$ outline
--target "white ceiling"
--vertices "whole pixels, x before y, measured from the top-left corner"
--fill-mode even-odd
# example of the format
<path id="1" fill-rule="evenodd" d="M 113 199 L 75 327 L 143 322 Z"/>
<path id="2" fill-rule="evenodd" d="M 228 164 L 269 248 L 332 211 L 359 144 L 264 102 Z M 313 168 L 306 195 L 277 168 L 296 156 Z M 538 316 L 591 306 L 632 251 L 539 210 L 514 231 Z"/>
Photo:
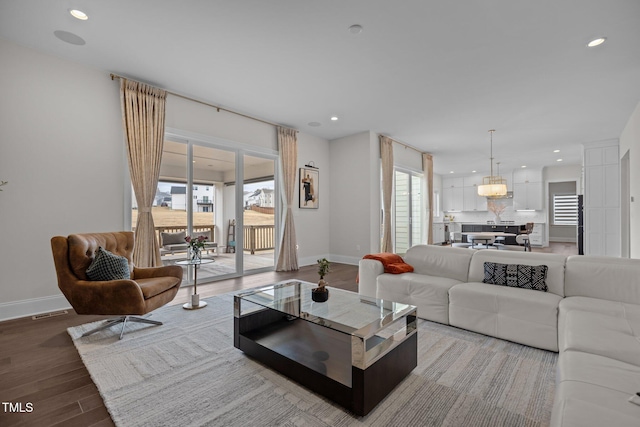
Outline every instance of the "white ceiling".
<path id="1" fill-rule="evenodd" d="M 160 87 L 328 139 L 333 139 L 367 130 L 381 133 L 434 154 L 435 173 L 469 174 L 472 168 L 483 174 L 489 170 L 489 129 L 495 128 L 494 154 L 503 171 L 526 166 L 556 165 L 560 155 L 564 164 L 581 162 L 581 143 L 618 138 L 640 98 L 640 0 L 397 0 L 240 0 L 232 1 L 106 0 L 0 0 L 0 36 L 60 57 L 154 84 Z M 58 29 L 72 33 L 87 41 L 83 47 L 66 43 L 53 36 Z M 598 48 L 586 48 L 587 41 L 598 36 L 607 36 L 607 42 Z M 81 9 L 89 15 L 88 21 L 78 21 L 67 12 L 71 8 Z M 347 29 L 356 23 L 364 30 L 355 36 Z M 329 120 L 331 115 L 339 116 L 337 123 Z M 318 127 L 308 126 L 311 121 L 322 124 Z"/>

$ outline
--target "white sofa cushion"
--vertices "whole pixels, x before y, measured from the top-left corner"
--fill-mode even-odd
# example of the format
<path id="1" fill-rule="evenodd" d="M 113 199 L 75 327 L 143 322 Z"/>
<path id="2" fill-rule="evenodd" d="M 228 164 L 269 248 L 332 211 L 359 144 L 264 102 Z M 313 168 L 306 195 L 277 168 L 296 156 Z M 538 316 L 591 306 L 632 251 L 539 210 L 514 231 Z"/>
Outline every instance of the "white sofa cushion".
<path id="1" fill-rule="evenodd" d="M 634 304 L 640 304 L 640 259 L 628 259 L 608 257 L 584 256 L 569 256 L 566 262 L 565 285 L 565 296 L 582 296 Z"/>
<path id="2" fill-rule="evenodd" d="M 595 425 L 630 425 L 635 417 L 635 425 L 640 425 L 640 408 L 627 400 L 640 389 L 640 366 L 629 364 L 613 359 L 593 354 L 576 351 L 565 351 L 560 354 L 558 362 L 556 383 L 560 385 L 557 389 L 552 418 L 557 421 L 554 425 L 565 426 L 580 425 L 584 426 Z M 608 412 L 614 408 L 621 408 L 621 413 L 613 414 Z M 609 417 L 606 424 L 600 424 L 603 416 Z M 585 420 L 583 411 L 590 417 Z M 583 388 L 579 393 L 574 392 L 578 388 Z M 609 400 L 613 403 L 604 403 Z"/>
<path id="3" fill-rule="evenodd" d="M 589 311 L 575 310 L 561 310 L 560 315 L 561 320 L 560 325 L 560 351 L 581 351 L 611 358 L 623 362 L 640 366 L 640 321 L 631 319 L 627 316 L 615 316 Z"/>
<path id="4" fill-rule="evenodd" d="M 564 296 L 564 269 L 566 257 L 560 254 L 504 251 L 491 251 L 481 250 L 474 253 L 470 264 L 469 271 L 468 282 L 482 282 L 484 275 L 484 262 L 490 262 L 508 264 L 541 265 L 545 265 L 548 267 L 546 283 L 548 288 L 548 292 L 560 296 Z"/>
<path id="5" fill-rule="evenodd" d="M 584 383 L 580 381 L 564 381 L 558 385 L 550 424 L 555 427 L 585 427 L 589 426 L 630 427 L 638 427 L 640 418 L 640 406 L 628 402 L 629 394 L 597 385 Z"/>
<path id="6" fill-rule="evenodd" d="M 561 297 L 553 293 L 493 285 L 475 282 L 477 283 L 464 283 L 453 286 L 449 291 L 449 321 L 451 325 L 492 336 L 552 351 L 558 351 L 557 330 L 557 319 L 558 307 Z"/>
<path id="7" fill-rule="evenodd" d="M 475 250 L 431 245 L 416 245 L 409 249 L 403 258 L 406 263 L 414 267 L 414 274 L 422 274 L 453 279 L 462 282 L 468 281 L 469 264 Z"/>
<path id="8" fill-rule="evenodd" d="M 377 277 L 377 298 L 409 304 L 416 306 L 418 317 L 440 323 L 449 324 L 449 289 L 453 286 L 462 282 L 450 278 L 411 273 L 402 274 L 383 274 Z"/>
<path id="9" fill-rule="evenodd" d="M 626 393 L 628 398 L 640 390 L 640 366 L 626 363 L 606 357 L 589 353 L 574 351 L 566 351 L 561 353 L 558 362 L 556 383 L 560 383 L 564 381 L 579 381 L 584 383 L 597 385 L 610 389 Z"/>

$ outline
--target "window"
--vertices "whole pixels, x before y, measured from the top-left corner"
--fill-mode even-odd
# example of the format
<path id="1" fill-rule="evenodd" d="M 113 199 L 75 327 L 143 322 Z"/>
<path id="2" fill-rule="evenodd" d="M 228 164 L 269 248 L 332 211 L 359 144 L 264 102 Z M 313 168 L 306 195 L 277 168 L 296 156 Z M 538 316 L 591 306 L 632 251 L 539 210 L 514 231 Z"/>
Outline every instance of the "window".
<path id="1" fill-rule="evenodd" d="M 393 226 L 395 239 L 394 251 L 401 254 L 406 252 L 409 248 L 417 244 L 424 243 L 423 234 L 423 212 L 424 210 L 422 197 L 422 175 L 414 173 L 397 170 L 395 172 L 394 193 L 395 197 L 394 204 Z"/>
<path id="2" fill-rule="evenodd" d="M 553 221 L 554 225 L 578 225 L 578 198 L 576 194 L 566 195 L 553 194 Z"/>

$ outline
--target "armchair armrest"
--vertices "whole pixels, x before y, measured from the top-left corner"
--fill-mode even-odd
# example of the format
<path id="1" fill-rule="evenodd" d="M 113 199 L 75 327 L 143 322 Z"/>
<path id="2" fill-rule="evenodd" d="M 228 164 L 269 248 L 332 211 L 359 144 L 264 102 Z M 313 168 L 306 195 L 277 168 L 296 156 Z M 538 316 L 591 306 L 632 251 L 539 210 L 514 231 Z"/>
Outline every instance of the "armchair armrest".
<path id="1" fill-rule="evenodd" d="M 385 272 L 383 265 L 380 261 L 369 259 L 363 259 L 359 261 L 359 271 L 358 275 L 359 279 L 359 294 L 371 297 L 376 298 L 377 288 L 377 277 Z"/>
<path id="2" fill-rule="evenodd" d="M 106 314 L 111 315 L 142 314 L 146 314 L 144 298 L 141 290 L 138 284 L 134 280 L 124 279 L 123 280 L 103 281 L 92 281 L 78 280 L 73 287 L 67 289 L 65 294 L 78 314 Z"/>
<path id="3" fill-rule="evenodd" d="M 181 281 L 183 277 L 183 267 L 176 265 L 167 265 L 169 266 L 153 267 L 142 268 L 140 267 L 135 267 L 132 276 L 134 280 L 138 279 L 142 279 L 158 277 L 165 277 L 170 276 L 175 277 Z"/>

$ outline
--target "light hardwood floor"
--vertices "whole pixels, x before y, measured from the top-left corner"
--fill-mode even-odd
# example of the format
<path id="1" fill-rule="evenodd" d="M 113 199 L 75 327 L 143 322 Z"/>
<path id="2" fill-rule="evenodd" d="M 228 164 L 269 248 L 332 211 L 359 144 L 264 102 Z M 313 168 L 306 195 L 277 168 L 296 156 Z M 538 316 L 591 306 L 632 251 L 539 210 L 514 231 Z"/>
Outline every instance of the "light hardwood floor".
<path id="1" fill-rule="evenodd" d="M 0 322 L 0 402 L 22 403 L 23 409 L 28 402 L 33 404 L 33 413 L 8 413 L 0 406 L 0 426 L 94 426 L 101 427 L 114 425 L 103 403 L 66 330 L 69 327 L 105 318 L 109 316 L 78 316 L 70 309 L 68 314 L 39 320 L 26 318 Z M 259 286 L 293 278 L 314 282 L 318 279 L 315 266 L 306 266 L 295 272 L 280 273 L 270 272 L 199 285 L 198 291 L 202 298 Z M 356 278 L 357 266 L 333 263 L 331 274 L 327 278 L 332 286 L 357 292 Z M 568 255 L 577 254 L 575 244 L 552 243 L 549 248 L 534 248 L 534 252 L 550 252 Z M 183 304 L 193 291 L 190 286 L 181 289 L 171 304 Z"/>

